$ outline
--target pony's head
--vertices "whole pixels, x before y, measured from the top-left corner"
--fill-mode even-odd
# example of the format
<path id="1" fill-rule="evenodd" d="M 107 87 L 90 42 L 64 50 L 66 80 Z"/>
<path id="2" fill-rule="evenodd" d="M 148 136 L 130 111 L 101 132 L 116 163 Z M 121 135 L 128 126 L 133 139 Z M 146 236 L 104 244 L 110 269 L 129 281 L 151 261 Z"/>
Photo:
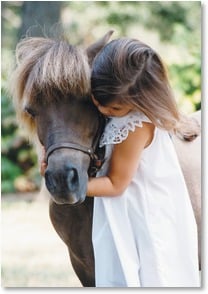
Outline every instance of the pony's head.
<path id="1" fill-rule="evenodd" d="M 90 94 L 90 65 L 94 57 L 98 52 L 107 42 L 113 31 L 109 31 L 102 39 L 89 47 L 86 51 L 71 45 L 65 40 L 55 40 L 47 38 L 37 38 L 33 37 L 24 39 L 17 44 L 16 55 L 17 65 L 12 78 L 11 87 L 17 116 L 20 123 L 26 130 L 29 138 L 36 144 L 43 145 L 47 151 L 47 158 L 48 164 L 45 175 L 46 185 L 55 202 L 62 204 L 62 203 L 75 204 L 81 202 L 85 199 L 86 187 L 88 176 L 88 169 L 92 158 L 91 154 L 93 151 L 93 143 L 99 127 L 99 113 L 91 101 Z"/>

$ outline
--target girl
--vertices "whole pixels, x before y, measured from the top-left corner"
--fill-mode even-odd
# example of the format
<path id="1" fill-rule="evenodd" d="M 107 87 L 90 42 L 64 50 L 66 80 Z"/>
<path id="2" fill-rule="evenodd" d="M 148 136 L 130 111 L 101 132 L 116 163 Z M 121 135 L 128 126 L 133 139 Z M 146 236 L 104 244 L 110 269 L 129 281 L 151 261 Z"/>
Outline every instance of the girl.
<path id="1" fill-rule="evenodd" d="M 124 38 L 110 42 L 98 55 L 93 64 L 91 81 L 92 85 L 93 101 L 101 113 L 109 117 L 105 130 L 101 138 L 100 146 L 106 145 L 107 159 L 97 178 L 89 179 L 87 195 L 95 198 L 94 205 L 93 228 L 93 244 L 95 256 L 96 287 L 199 287 L 199 279 L 197 249 L 197 230 L 194 215 L 185 183 L 169 133 L 174 132 L 183 132 L 188 138 L 192 135 L 193 128 L 178 111 L 168 80 L 165 68 L 158 54 L 150 47 L 137 40 Z"/>

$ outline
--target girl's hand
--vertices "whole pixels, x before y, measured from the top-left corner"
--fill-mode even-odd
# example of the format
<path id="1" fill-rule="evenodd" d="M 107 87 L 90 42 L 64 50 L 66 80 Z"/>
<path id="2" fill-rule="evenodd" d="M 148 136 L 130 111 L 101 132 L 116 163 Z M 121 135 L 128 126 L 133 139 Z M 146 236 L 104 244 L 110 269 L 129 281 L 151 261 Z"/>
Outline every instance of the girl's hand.
<path id="1" fill-rule="evenodd" d="M 40 161 L 40 172 L 41 176 L 44 176 L 45 175 L 45 171 L 47 167 L 46 159 L 45 157 L 46 153 L 44 145 L 42 148 L 42 153 Z"/>

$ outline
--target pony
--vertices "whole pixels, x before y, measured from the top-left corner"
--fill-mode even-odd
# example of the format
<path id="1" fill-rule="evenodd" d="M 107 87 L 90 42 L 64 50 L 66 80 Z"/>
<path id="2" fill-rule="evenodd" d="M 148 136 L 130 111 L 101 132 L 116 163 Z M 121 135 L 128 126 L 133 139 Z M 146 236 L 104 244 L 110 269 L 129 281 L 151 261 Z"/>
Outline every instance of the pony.
<path id="1" fill-rule="evenodd" d="M 57 40 L 49 38 L 36 37 L 26 38 L 17 43 L 16 54 L 17 64 L 12 76 L 11 90 L 18 121 L 26 130 L 28 137 L 36 148 L 38 157 L 43 145 L 46 151 L 47 168 L 45 174 L 45 184 L 50 194 L 49 212 L 51 221 L 57 233 L 67 246 L 73 268 L 84 287 L 95 287 L 94 259 L 92 241 L 93 199 L 86 197 L 87 180 L 89 175 L 94 175 L 104 159 L 104 150 L 98 148 L 98 143 L 105 121 L 91 101 L 90 90 L 90 68 L 94 58 L 107 43 L 114 31 L 109 31 L 99 40 L 84 50 L 80 47 L 71 45 L 66 39 Z M 190 186 L 192 198 L 198 204 L 200 200 L 197 177 L 195 191 Z M 185 143 L 183 154 L 188 154 L 194 141 Z M 196 157 L 199 153 L 199 148 L 191 157 Z M 186 174 L 189 162 L 184 167 L 184 173 Z M 192 174 L 195 174 L 195 166 L 192 166 Z M 198 209 L 196 215 L 200 220 L 200 214 Z M 179 147 L 178 154 L 182 153 Z M 191 185 L 188 179 L 186 184 Z"/>

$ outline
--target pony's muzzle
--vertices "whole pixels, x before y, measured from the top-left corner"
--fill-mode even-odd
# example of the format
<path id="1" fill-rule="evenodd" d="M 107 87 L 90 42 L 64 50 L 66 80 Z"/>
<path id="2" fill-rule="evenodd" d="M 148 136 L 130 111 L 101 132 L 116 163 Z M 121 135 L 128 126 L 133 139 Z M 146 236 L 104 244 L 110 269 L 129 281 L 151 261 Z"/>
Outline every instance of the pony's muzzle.
<path id="1" fill-rule="evenodd" d="M 47 168 L 45 174 L 45 183 L 48 190 L 54 199 L 55 202 L 59 204 L 74 204 L 79 203 L 83 201 L 85 196 L 84 193 L 83 189 L 81 189 L 82 185 L 80 185 L 80 180 L 79 176 L 80 172 L 74 167 L 69 164 L 67 164 L 61 169 L 53 169 Z"/>

